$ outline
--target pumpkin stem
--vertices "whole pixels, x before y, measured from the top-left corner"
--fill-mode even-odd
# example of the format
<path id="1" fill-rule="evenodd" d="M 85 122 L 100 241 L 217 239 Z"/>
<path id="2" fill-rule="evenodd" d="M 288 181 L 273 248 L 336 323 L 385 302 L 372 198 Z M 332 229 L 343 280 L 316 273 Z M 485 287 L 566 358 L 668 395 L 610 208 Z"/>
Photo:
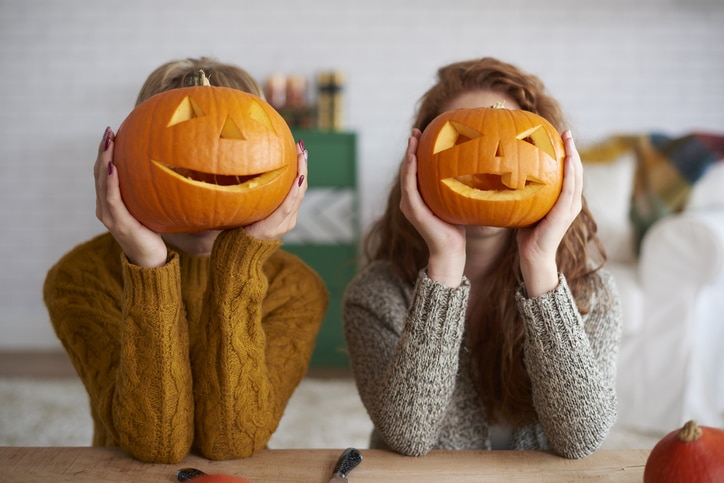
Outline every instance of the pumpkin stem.
<path id="1" fill-rule="evenodd" d="M 210 86 L 210 83 L 203 70 L 199 68 L 199 72 L 193 74 L 189 77 L 188 82 L 189 86 Z"/>
<path id="2" fill-rule="evenodd" d="M 680 441 L 685 443 L 689 443 L 694 441 L 698 439 L 702 435 L 703 431 L 694 420 L 690 420 L 680 429 L 677 435 Z"/>
<path id="3" fill-rule="evenodd" d="M 504 101 L 498 101 L 492 106 L 491 107 L 496 109 L 500 109 L 505 108 L 504 103 L 506 102 Z"/>

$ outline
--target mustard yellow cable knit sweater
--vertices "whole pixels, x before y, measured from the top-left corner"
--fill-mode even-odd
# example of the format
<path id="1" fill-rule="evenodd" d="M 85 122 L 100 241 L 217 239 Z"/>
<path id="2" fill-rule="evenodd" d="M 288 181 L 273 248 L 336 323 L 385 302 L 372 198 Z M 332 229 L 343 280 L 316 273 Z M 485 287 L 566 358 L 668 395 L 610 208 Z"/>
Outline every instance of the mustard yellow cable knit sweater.
<path id="1" fill-rule="evenodd" d="M 287 402 L 306 371 L 328 302 L 328 294 L 320 277 L 299 259 L 279 249 L 280 242 L 266 242 L 251 237 L 241 228 L 220 233 L 210 257 L 198 257 L 170 250 L 167 264 L 159 268 L 143 268 L 130 264 L 111 234 L 103 234 L 71 250 L 48 273 L 44 288 L 44 298 L 52 323 L 89 394 L 95 446 L 119 446 L 139 460 L 163 463 L 178 462 L 193 450 L 210 459 L 246 458 L 265 446 L 282 417 Z"/>

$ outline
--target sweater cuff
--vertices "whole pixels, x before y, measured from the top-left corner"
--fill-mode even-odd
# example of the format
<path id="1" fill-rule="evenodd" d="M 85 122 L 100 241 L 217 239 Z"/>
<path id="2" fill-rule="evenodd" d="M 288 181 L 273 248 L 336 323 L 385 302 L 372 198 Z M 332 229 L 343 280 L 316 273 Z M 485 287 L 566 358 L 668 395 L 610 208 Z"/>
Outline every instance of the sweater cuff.
<path id="1" fill-rule="evenodd" d="M 581 322 L 576 302 L 563 274 L 558 273 L 559 285 L 554 289 L 537 297 L 529 298 L 525 296 L 525 286 L 520 286 L 516 292 L 516 301 L 521 314 L 527 323 L 528 328 L 536 332 L 546 331 L 557 326 L 561 329 L 567 327 L 572 327 Z"/>
<path id="2" fill-rule="evenodd" d="M 162 303 L 168 300 L 178 300 L 180 292 L 180 268 L 179 255 L 174 251 L 169 251 L 167 263 L 160 267 L 155 268 L 141 267 L 131 263 L 125 254 L 121 254 L 124 285 L 124 299 L 126 304 L 132 304 L 142 300 L 144 304 L 148 304 L 150 299 L 156 298 L 158 303 Z"/>
<path id="3" fill-rule="evenodd" d="M 429 278 L 427 272 L 424 268 L 419 273 L 412 303 L 412 310 L 414 314 L 413 320 L 417 321 L 415 337 L 428 338 L 432 335 L 439 337 L 441 341 L 447 341 L 451 338 L 461 340 L 465 325 L 465 315 L 467 307 L 470 289 L 470 281 L 464 276 L 460 287 L 452 288 Z"/>
<path id="4" fill-rule="evenodd" d="M 242 228 L 223 231 L 216 239 L 211 255 L 212 267 L 223 267 L 222 271 L 236 274 L 236 277 L 246 278 L 258 275 L 267 259 L 282 245 L 281 241 L 269 241 L 256 238 L 250 235 Z"/>

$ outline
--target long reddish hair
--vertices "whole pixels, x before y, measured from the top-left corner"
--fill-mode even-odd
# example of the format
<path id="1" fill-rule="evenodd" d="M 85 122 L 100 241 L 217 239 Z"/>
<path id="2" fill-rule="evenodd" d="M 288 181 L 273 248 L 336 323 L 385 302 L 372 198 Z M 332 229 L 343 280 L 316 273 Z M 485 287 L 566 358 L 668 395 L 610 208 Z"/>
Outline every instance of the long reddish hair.
<path id="1" fill-rule="evenodd" d="M 484 282 L 473 287 L 475 299 L 482 302 L 470 308 L 467 330 L 472 349 L 471 370 L 491 421 L 503 421 L 515 425 L 537 419 L 532 400 L 531 382 L 523 361 L 524 327 L 515 302 L 515 292 L 522 282 L 515 230 L 509 234 L 510 242 Z M 439 69 L 436 83 L 421 97 L 413 127 L 423 130 L 458 95 L 471 90 L 490 89 L 506 94 L 522 108 L 546 118 L 562 133 L 565 123 L 560 105 L 547 93 L 540 79 L 510 64 L 489 57 L 450 64 Z M 364 254 L 369 261 L 385 260 L 392 264 L 397 275 L 412 285 L 420 270 L 428 264 L 429 254 L 426 244 L 415 228 L 407 220 L 399 208 L 401 199 L 399 171 L 389 194 L 386 211 L 371 227 L 364 241 Z M 606 254 L 596 235 L 596 225 L 584 199 L 582 210 L 569 229 L 557 252 L 558 269 L 565 275 L 581 313 L 588 313 L 588 301 L 596 284 L 591 283 L 593 274 L 605 263 Z"/>

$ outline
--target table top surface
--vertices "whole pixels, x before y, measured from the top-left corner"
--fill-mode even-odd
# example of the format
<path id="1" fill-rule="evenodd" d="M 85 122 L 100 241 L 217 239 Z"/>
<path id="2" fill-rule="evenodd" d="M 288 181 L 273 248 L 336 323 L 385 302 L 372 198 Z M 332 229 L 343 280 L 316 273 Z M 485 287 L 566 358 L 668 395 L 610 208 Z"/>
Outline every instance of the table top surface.
<path id="1" fill-rule="evenodd" d="M 177 464 L 150 464 L 135 460 L 118 448 L 82 447 L 0 447 L 0 479 L 6 483 L 36 481 L 69 482 L 102 481 L 177 482 L 176 470 L 187 467 L 196 468 L 210 474 L 229 474 L 243 477 L 254 483 L 295 482 L 329 483 L 337 459 L 344 449 L 284 449 L 264 450 L 250 458 L 224 461 L 212 461 L 192 455 Z M 503 481 L 508 482 L 543 482 L 589 481 L 642 482 L 646 460 L 651 450 L 601 450 L 586 458 L 571 460 L 543 451 L 433 451 L 422 457 L 408 457 L 382 450 L 359 449 L 364 460 L 348 475 L 350 483 L 395 481 L 420 483 L 448 481 L 465 482 Z"/>

